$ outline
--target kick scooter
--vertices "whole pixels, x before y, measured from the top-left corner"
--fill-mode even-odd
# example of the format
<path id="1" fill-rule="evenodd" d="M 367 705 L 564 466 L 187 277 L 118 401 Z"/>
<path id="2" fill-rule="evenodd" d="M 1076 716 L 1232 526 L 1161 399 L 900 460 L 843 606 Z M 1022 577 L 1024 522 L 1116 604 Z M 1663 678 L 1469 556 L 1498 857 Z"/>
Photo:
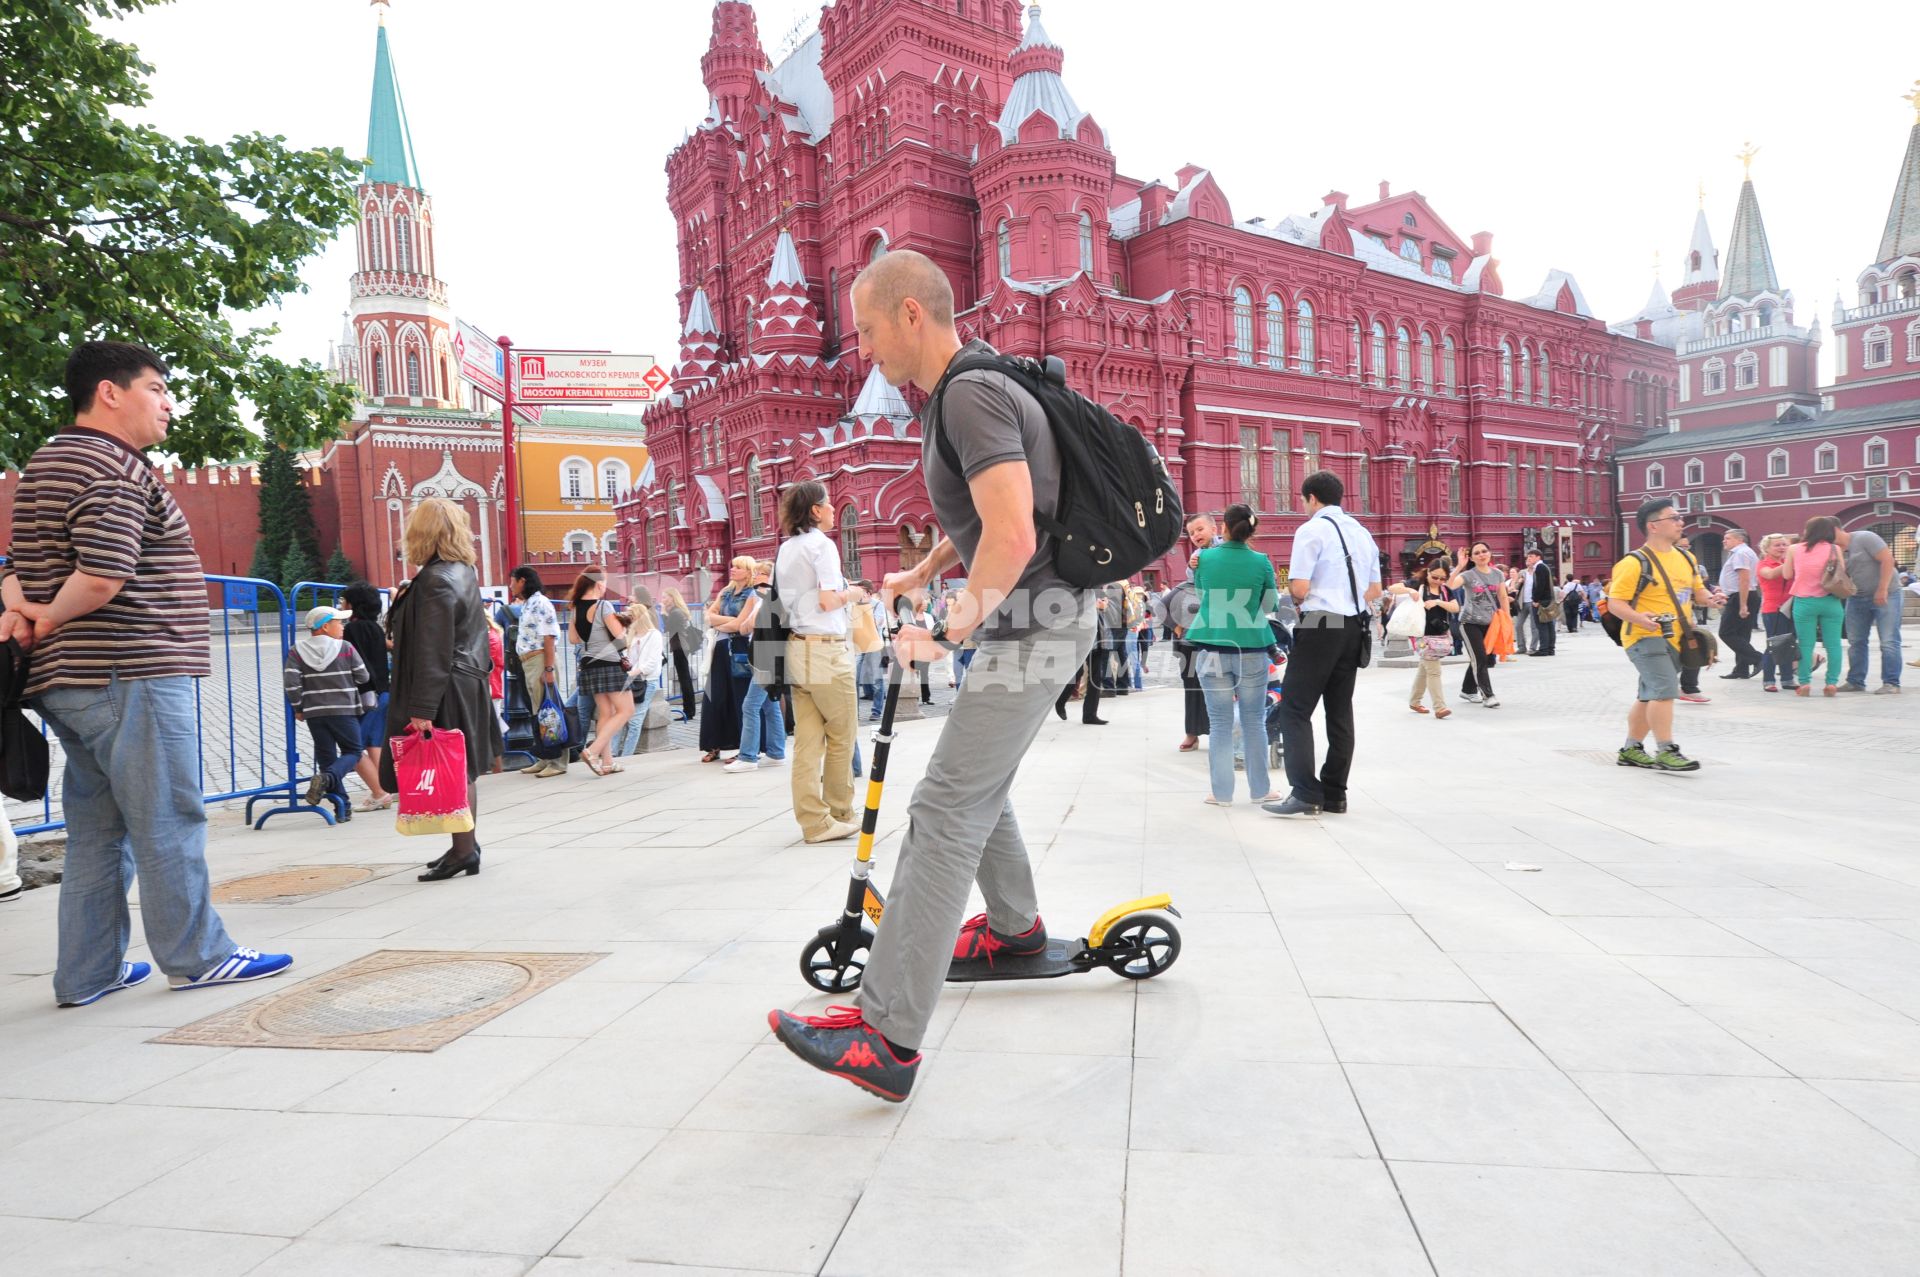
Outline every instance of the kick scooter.
<path id="1" fill-rule="evenodd" d="M 1117 905 L 1098 918 L 1084 939 L 1050 939 L 1044 953 L 953 961 L 946 979 L 951 982 L 1056 978 L 1104 967 L 1125 978 L 1137 980 L 1155 977 L 1173 964 L 1181 950 L 1181 935 L 1169 915 L 1180 916 L 1165 893 Z M 817 991 L 843 994 L 859 988 L 876 929 L 882 919 L 886 901 L 871 879 L 871 858 L 904 665 L 897 657 L 892 664 L 879 731 L 875 736 L 866 799 L 855 863 L 842 917 L 819 930 L 803 951 L 799 964 L 804 979 Z"/>

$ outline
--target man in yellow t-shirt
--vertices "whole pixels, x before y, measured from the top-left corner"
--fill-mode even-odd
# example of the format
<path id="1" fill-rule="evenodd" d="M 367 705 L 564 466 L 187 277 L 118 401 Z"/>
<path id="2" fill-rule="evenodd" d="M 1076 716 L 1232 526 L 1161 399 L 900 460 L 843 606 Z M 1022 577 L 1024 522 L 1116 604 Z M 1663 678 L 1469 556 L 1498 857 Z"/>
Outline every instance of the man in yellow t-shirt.
<path id="1" fill-rule="evenodd" d="M 1696 772 L 1701 764 L 1683 755 L 1672 738 L 1674 702 L 1679 693 L 1679 647 L 1683 624 L 1674 591 L 1692 589 L 1693 596 L 1716 606 L 1725 603 L 1706 580 L 1692 556 L 1676 547 L 1684 521 L 1669 499 L 1654 499 L 1643 504 L 1636 513 L 1636 523 L 1645 540 L 1646 565 L 1638 554 L 1629 554 L 1615 565 L 1607 591 L 1609 611 L 1621 619 L 1621 644 L 1639 676 L 1637 698 L 1629 714 L 1627 742 L 1618 753 L 1618 765 L 1673 772 Z M 1650 731 L 1657 749 L 1649 754 L 1644 745 Z"/>

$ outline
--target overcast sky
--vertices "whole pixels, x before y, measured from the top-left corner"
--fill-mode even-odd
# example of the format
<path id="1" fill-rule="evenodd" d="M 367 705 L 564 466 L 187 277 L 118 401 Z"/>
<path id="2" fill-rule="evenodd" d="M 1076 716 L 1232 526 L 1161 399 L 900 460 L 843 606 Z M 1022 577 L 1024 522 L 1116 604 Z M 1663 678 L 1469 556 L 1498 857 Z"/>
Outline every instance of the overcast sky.
<path id="1" fill-rule="evenodd" d="M 1702 180 L 1714 238 L 1724 253 L 1741 175 L 1735 155 L 1749 139 L 1760 148 L 1753 171 L 1780 279 L 1795 292 L 1797 322 L 1824 321 L 1875 252 L 1913 114 L 1901 100 L 1917 72 L 1910 40 L 1890 38 L 1891 1 L 1841 0 L 1817 12 L 1632 0 L 1605 7 L 1477 2 L 1413 6 L 1270 5 L 1237 0 L 1049 0 L 1044 22 L 1066 53 L 1066 84 L 1108 131 L 1122 173 L 1168 179 L 1188 161 L 1212 169 L 1240 219 L 1310 212 L 1332 188 L 1370 201 L 1380 180 L 1421 191 L 1459 235 L 1490 230 L 1508 296 L 1530 296 L 1551 267 L 1573 272 L 1598 316 L 1617 321 L 1644 303 L 1658 250 L 1667 287 L 1675 287 Z M 521 0 L 394 0 L 389 32 L 424 184 L 436 203 L 438 261 L 457 315 L 526 346 L 609 348 L 673 361 L 678 349 L 675 235 L 665 203 L 664 161 L 708 103 L 698 72 L 712 12 L 705 0 Z M 176 0 L 114 27 L 155 66 L 150 121 L 171 132 L 217 137 L 254 129 L 364 154 L 376 23 L 362 0 Z M 281 324 L 280 354 L 321 359 L 340 330 L 354 254 L 348 238 L 308 265 L 309 291 L 260 319 Z M 760 32 L 771 56 L 820 6 L 805 0 L 757 0 Z"/>

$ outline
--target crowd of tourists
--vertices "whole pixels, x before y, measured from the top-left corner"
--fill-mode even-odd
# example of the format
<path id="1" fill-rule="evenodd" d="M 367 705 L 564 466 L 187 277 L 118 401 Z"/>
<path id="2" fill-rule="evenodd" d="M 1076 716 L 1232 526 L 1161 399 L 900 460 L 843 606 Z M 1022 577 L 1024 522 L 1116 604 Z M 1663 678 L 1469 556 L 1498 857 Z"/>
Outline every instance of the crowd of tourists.
<path id="1" fill-rule="evenodd" d="M 853 284 L 861 355 L 893 383 L 926 391 L 924 477 L 945 540 L 882 582 L 848 577 L 835 536 L 835 494 L 811 479 L 781 492 L 775 557 L 733 559 L 724 585 L 696 609 L 675 589 L 615 591 L 599 572 L 580 573 L 558 606 L 536 568 L 515 568 L 506 601 L 483 596 L 465 512 L 439 497 L 416 502 L 402 530 L 414 577 L 385 600 L 364 581 L 300 617 L 282 669 L 284 696 L 313 744 L 305 801 L 341 819 L 392 807 L 401 788 L 395 752 L 454 730 L 465 743 L 466 805 L 423 882 L 479 874 L 479 778 L 501 769 L 508 707 L 551 711 L 570 681 L 568 748 L 542 751 L 525 772 L 539 780 L 567 775 L 571 752 L 598 778 L 618 773 L 672 699 L 698 730 L 698 763 L 730 776 L 784 764 L 798 836 L 812 844 L 855 837 L 860 721 L 880 719 L 888 685 L 932 705 L 936 667 L 955 696 L 909 807 L 885 918 L 865 967 L 859 1005 L 814 1017 L 770 1012 L 774 1034 L 802 1060 L 893 1101 L 906 1096 L 950 961 L 1043 953 L 1048 938 L 1009 791 L 1048 710 L 1102 727 L 1101 701 L 1139 692 L 1154 643 L 1169 641 L 1183 690 L 1183 753 L 1207 744 L 1206 804 L 1230 807 L 1240 793 L 1279 818 L 1335 817 L 1348 811 L 1357 674 L 1380 652 L 1412 658 L 1411 712 L 1439 721 L 1453 717 L 1442 663 L 1463 657 L 1457 704 L 1498 709 L 1494 669 L 1506 657 L 1552 658 L 1558 631 L 1598 623 L 1618 642 L 1637 682 L 1620 765 L 1672 772 L 1697 770 L 1674 738 L 1675 702 L 1707 702 L 1698 681 L 1724 643 L 1733 663 L 1721 677 L 1803 697 L 1868 691 L 1878 644 L 1878 695 L 1900 691 L 1902 578 L 1883 538 L 1817 517 L 1794 535 L 1728 533 L 1718 579 L 1707 580 L 1671 501 L 1649 501 L 1634 516 L 1641 542 L 1607 577 L 1560 578 L 1536 549 L 1509 565 L 1479 541 L 1418 560 L 1405 580 L 1383 581 L 1381 552 L 1329 471 L 1306 474 L 1284 579 L 1253 544 L 1260 518 L 1244 503 L 1186 519 L 1187 577 L 1162 593 L 1128 581 L 1071 584 L 1052 531 L 1068 464 L 1036 396 L 984 342 L 958 340 L 946 276 L 923 256 L 903 249 L 876 259 Z M 150 964 L 128 960 L 128 892 L 137 873 L 149 953 L 177 991 L 268 978 L 294 960 L 234 943 L 211 902 L 195 754 L 195 681 L 210 672 L 204 585 L 187 523 L 141 452 L 163 441 L 173 412 L 164 361 L 142 346 L 94 341 L 75 351 L 66 378 L 76 420 L 31 458 L 19 484 L 0 635 L 27 665 L 25 694 L 62 745 L 68 843 L 53 991 L 60 1006 L 80 1006 L 148 979 Z M 961 918 L 976 885 L 987 911 Z M 352 774 L 367 794 L 347 802 Z"/>

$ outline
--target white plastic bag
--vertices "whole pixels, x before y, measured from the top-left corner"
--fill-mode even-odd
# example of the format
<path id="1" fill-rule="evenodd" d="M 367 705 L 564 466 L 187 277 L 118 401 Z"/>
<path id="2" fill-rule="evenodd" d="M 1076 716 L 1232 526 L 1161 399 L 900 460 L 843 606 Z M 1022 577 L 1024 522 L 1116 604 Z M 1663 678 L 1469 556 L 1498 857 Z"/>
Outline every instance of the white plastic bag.
<path id="1" fill-rule="evenodd" d="M 1388 617 L 1387 630 L 1389 637 L 1412 639 L 1421 636 L 1425 630 L 1425 609 L 1417 599 L 1409 595 L 1402 597 Z"/>

